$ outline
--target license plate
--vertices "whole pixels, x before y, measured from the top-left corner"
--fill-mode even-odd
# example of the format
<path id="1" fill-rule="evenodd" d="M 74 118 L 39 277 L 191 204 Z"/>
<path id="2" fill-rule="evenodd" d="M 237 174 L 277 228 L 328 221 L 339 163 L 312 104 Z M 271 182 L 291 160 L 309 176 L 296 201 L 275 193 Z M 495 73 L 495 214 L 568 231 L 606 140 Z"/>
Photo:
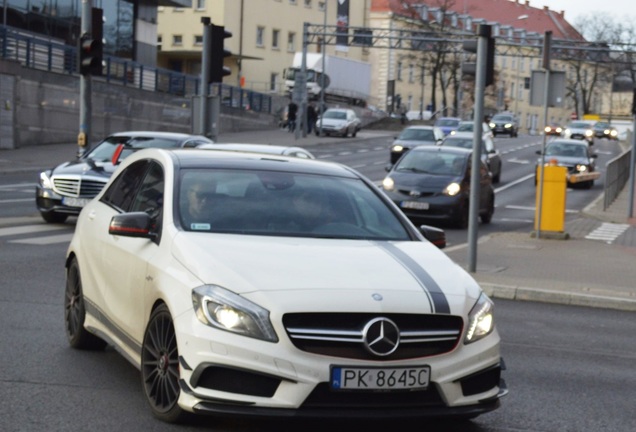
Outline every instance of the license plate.
<path id="1" fill-rule="evenodd" d="M 430 366 L 389 368 L 348 367 L 340 366 L 333 366 L 331 370 L 331 388 L 335 390 L 423 390 L 428 387 L 430 378 Z"/>
<path id="2" fill-rule="evenodd" d="M 428 210 L 429 208 L 429 203 L 427 202 L 411 201 L 404 201 L 401 203 L 401 207 L 407 209 L 424 210 Z"/>
<path id="3" fill-rule="evenodd" d="M 90 201 L 90 199 L 81 198 L 65 197 L 62 199 L 62 203 L 70 207 L 79 207 L 81 208 L 87 205 Z"/>

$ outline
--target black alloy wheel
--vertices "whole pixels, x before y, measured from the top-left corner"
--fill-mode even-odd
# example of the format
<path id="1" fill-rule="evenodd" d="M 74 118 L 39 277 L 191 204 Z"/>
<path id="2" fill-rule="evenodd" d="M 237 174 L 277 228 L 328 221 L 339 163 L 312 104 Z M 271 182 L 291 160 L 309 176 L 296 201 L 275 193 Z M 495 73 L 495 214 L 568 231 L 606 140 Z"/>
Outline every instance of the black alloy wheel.
<path id="1" fill-rule="evenodd" d="M 162 304 L 155 309 L 152 313 L 144 335 L 141 357 L 141 367 L 142 383 L 145 396 L 151 407 L 153 414 L 158 418 L 166 422 L 173 423 L 182 420 L 185 414 L 177 403 L 180 395 L 179 378 L 180 378 L 178 349 L 175 331 L 171 316 L 166 305 Z"/>
<path id="2" fill-rule="evenodd" d="M 96 350 L 102 349 L 106 346 L 106 342 L 93 334 L 87 331 L 84 327 L 86 313 L 81 281 L 79 266 L 77 260 L 73 258 L 67 270 L 67 274 L 64 305 L 64 317 L 66 333 L 70 346 L 77 349 Z"/>

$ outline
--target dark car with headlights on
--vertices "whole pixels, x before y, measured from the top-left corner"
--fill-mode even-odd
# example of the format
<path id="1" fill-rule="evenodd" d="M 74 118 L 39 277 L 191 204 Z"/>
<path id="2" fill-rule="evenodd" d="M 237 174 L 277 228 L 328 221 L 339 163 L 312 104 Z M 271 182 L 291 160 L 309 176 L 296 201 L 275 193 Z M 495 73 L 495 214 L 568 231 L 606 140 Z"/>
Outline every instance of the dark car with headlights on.
<path id="1" fill-rule="evenodd" d="M 482 152 L 481 154 L 482 160 L 488 167 L 491 173 L 493 182 L 495 184 L 500 182 L 502 167 L 502 160 L 500 152 L 496 148 L 493 137 L 483 134 L 481 144 Z M 441 145 L 452 147 L 457 147 L 469 149 L 473 148 L 474 133 L 470 132 L 459 132 L 448 136 L 442 141 Z"/>
<path id="2" fill-rule="evenodd" d="M 594 131 L 595 137 L 600 138 L 605 138 L 613 140 L 618 140 L 618 132 L 616 128 L 612 127 L 610 123 L 602 121 L 597 121 L 594 126 Z"/>
<path id="3" fill-rule="evenodd" d="M 493 134 L 495 136 L 503 134 L 508 135 L 511 137 L 518 137 L 518 132 L 519 126 L 517 118 L 513 114 L 509 113 L 498 113 L 493 116 L 490 121 L 489 124 Z"/>
<path id="4" fill-rule="evenodd" d="M 569 123 L 565 128 L 562 134 L 563 138 L 571 139 L 584 140 L 590 145 L 594 144 L 595 131 L 594 130 L 595 121 L 583 120 L 577 120 Z"/>
<path id="5" fill-rule="evenodd" d="M 392 166 L 382 183 L 383 190 L 413 223 L 435 222 L 448 223 L 461 228 L 467 228 L 469 219 L 469 205 L 471 174 L 472 150 L 443 146 L 420 146 L 411 150 Z M 494 202 L 495 198 L 491 174 L 486 164 L 481 161 L 479 165 L 480 173 L 480 202 L 479 215 L 482 223 L 490 223 L 494 210 Z"/>
<path id="6" fill-rule="evenodd" d="M 544 129 L 545 134 L 548 136 L 561 136 L 561 135 L 563 131 L 563 127 L 560 125 L 556 123 L 549 123 Z"/>
<path id="7" fill-rule="evenodd" d="M 557 139 L 548 142 L 545 149 L 544 164 L 554 164 L 567 168 L 567 183 L 571 186 L 579 185 L 588 189 L 592 187 L 596 179 L 600 178 L 600 172 L 596 170 L 595 161 L 597 154 L 590 151 L 589 147 L 586 143 L 579 140 L 563 139 Z M 535 186 L 537 183 L 538 173 L 541 159 L 537 161 L 535 172 Z M 542 155 L 539 149 L 536 153 Z"/>
<path id="8" fill-rule="evenodd" d="M 410 419 L 419 422 L 438 417 L 472 418 L 498 408 L 506 390 L 494 305 L 471 275 L 425 238 L 375 184 L 346 165 L 308 159 L 245 152 L 154 148 L 141 150 L 125 159 L 100 193 L 80 214 L 65 260 L 64 331 L 71 348 L 99 351 L 110 345 L 137 369 L 140 390 L 129 397 L 143 397 L 154 416 L 169 423 L 191 418 L 190 414 L 245 418 L 362 420 L 372 418 L 396 421 Z M 110 348 L 98 367 L 123 372 L 122 378 L 131 378 L 131 372 L 114 359 Z M 78 373 L 72 393 L 85 394 L 94 377 Z M 98 354 L 73 358 L 80 369 L 91 368 L 100 358 Z"/>
<path id="9" fill-rule="evenodd" d="M 209 144 L 214 142 L 203 136 L 180 133 L 145 131 L 128 131 L 112 134 L 74 160 L 63 163 L 55 167 L 40 173 L 38 183 L 36 187 L 36 206 L 45 221 L 51 223 L 62 223 L 70 216 L 76 216 L 87 203 L 99 193 L 115 170 L 117 162 L 122 160 L 133 152 L 140 149 L 153 147 L 160 148 L 193 148 L 203 144 Z M 117 155 L 117 161 L 113 162 L 113 155 Z"/>
<path id="10" fill-rule="evenodd" d="M 439 128 L 435 126 L 423 125 L 418 126 L 411 126 L 404 128 L 391 144 L 390 151 L 390 161 L 393 165 L 401 156 L 412 148 L 423 145 L 435 145 L 440 144 L 444 137 L 443 131 Z"/>

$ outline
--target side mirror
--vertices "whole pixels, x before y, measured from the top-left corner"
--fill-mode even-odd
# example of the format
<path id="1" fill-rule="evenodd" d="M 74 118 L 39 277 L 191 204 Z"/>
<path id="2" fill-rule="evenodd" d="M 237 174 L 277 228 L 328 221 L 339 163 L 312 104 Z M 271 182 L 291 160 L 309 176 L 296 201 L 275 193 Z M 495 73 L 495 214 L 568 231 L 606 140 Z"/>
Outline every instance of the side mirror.
<path id="1" fill-rule="evenodd" d="M 420 225 L 419 230 L 424 237 L 429 241 L 440 249 L 446 248 L 446 244 L 445 231 L 439 228 L 427 225 Z"/>
<path id="2" fill-rule="evenodd" d="M 109 226 L 109 234 L 114 235 L 139 238 L 155 239 L 158 236 L 152 231 L 153 225 L 153 221 L 151 216 L 145 212 L 131 212 L 113 216 Z"/>

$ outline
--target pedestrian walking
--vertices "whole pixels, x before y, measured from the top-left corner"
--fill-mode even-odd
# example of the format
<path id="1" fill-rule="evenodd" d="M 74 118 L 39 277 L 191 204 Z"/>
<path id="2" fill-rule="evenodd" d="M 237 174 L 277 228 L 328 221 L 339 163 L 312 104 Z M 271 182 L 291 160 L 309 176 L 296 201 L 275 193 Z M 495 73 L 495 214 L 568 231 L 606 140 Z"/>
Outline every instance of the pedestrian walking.
<path id="1" fill-rule="evenodd" d="M 316 109 L 313 103 L 313 102 L 308 105 L 307 110 L 307 133 L 309 133 L 310 134 L 315 127 L 316 122 L 318 117 Z"/>
<path id="2" fill-rule="evenodd" d="M 289 104 L 288 107 L 288 124 L 289 132 L 293 132 L 295 130 L 297 115 L 298 107 L 296 103 L 292 100 Z"/>

